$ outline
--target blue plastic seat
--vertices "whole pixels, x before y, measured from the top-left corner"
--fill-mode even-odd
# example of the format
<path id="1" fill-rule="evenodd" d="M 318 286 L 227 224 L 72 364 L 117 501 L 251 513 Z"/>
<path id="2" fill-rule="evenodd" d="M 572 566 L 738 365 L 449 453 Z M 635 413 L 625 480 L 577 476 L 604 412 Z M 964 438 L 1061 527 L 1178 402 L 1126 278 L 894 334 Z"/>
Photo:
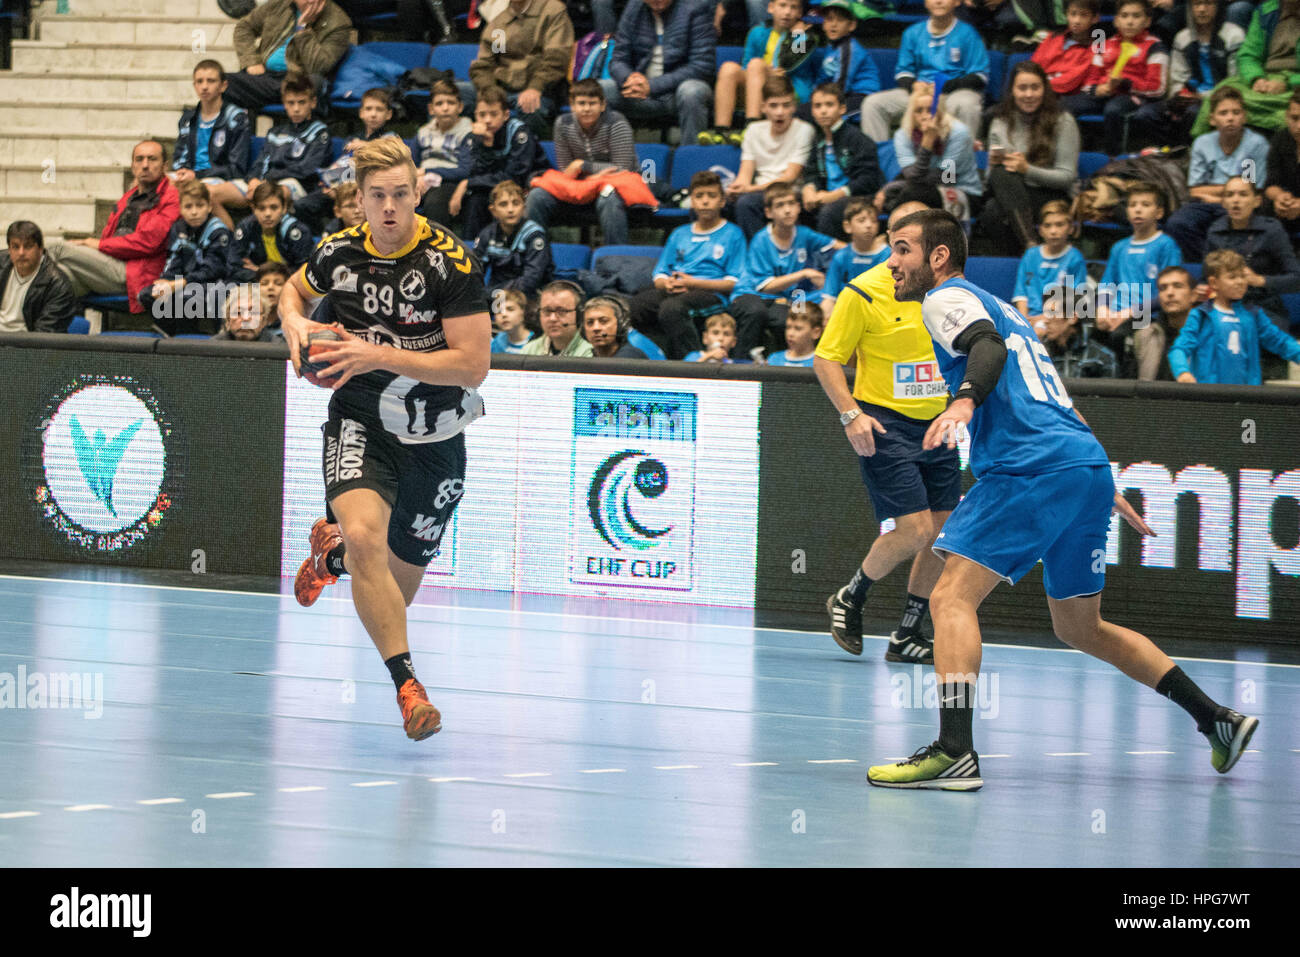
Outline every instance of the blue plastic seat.
<path id="1" fill-rule="evenodd" d="M 67 332 L 69 334 L 75 334 L 82 335 L 89 334 L 90 330 L 90 325 L 84 316 L 74 316 L 69 325 Z"/>
<path id="2" fill-rule="evenodd" d="M 450 70 L 457 80 L 469 80 L 469 67 L 477 57 L 479 47 L 475 44 L 441 44 L 432 48 L 427 64 L 431 69 Z"/>
<path id="3" fill-rule="evenodd" d="M 578 271 L 588 268 L 591 257 L 591 249 L 585 245 L 566 243 L 551 243 L 551 253 L 557 278 L 568 279 L 576 279 Z"/>
<path id="4" fill-rule="evenodd" d="M 1107 154 L 1098 152 L 1080 152 L 1078 162 L 1079 177 L 1086 180 L 1112 160 Z"/>

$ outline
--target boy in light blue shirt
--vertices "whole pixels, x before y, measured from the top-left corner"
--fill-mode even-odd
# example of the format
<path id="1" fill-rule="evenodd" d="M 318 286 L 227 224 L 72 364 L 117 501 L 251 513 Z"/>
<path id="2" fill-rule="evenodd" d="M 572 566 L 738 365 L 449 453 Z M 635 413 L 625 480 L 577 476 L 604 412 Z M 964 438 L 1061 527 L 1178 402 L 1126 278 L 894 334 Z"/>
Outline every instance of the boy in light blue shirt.
<path id="1" fill-rule="evenodd" d="M 1159 230 L 1158 223 L 1164 212 L 1163 203 L 1158 189 L 1151 184 L 1137 183 L 1129 188 L 1126 210 L 1134 234 L 1113 246 L 1098 290 L 1096 328 L 1105 333 L 1113 332 L 1124 322 L 1131 319 L 1150 319 L 1156 297 L 1156 281 L 1160 271 L 1169 266 L 1183 265 L 1183 258 L 1177 244 L 1170 237 Z"/>
<path id="2" fill-rule="evenodd" d="M 1018 267 L 1012 299 L 1012 304 L 1033 323 L 1041 338 L 1047 328 L 1044 323 L 1045 299 L 1061 302 L 1066 296 L 1071 305 L 1087 283 L 1086 263 L 1082 254 L 1067 242 L 1072 226 L 1068 204 L 1059 199 L 1044 204 L 1040 212 L 1038 229 L 1043 243 L 1026 251 Z"/>
<path id="3" fill-rule="evenodd" d="M 1168 355 L 1170 368 L 1178 382 L 1256 385 L 1262 384 L 1260 353 L 1262 347 L 1293 362 L 1300 362 L 1300 344 L 1277 328 L 1265 313 L 1241 302 L 1248 287 L 1246 262 L 1240 254 L 1230 250 L 1214 250 L 1206 256 L 1203 274 L 1211 292 L 1211 300 L 1192 309 Z"/>
<path id="4" fill-rule="evenodd" d="M 821 311 L 812 305 L 805 303 L 803 308 L 797 309 L 792 308 L 786 317 L 785 332 L 786 349 L 772 354 L 767 359 L 768 365 L 781 366 L 796 366 L 813 368 L 816 345 L 824 326 Z"/>
<path id="5" fill-rule="evenodd" d="M 881 90 L 881 80 L 871 53 L 853 35 L 858 23 L 852 0 L 824 0 L 819 8 L 823 21 L 822 27 L 826 45 L 817 50 L 813 58 L 815 71 L 812 84 L 814 89 L 824 83 L 837 82 L 844 91 L 847 113 L 857 112 L 866 96 Z M 802 100 L 797 112 L 801 119 L 812 121 L 810 100 Z"/>
<path id="6" fill-rule="evenodd" d="M 851 197 L 845 207 L 843 222 L 845 231 L 850 237 L 850 244 L 834 254 L 827 268 L 821 304 L 824 320 L 828 321 L 836 299 L 845 286 L 856 277 L 889 257 L 890 250 L 885 236 L 880 233 L 878 212 L 866 197 Z"/>
<path id="7" fill-rule="evenodd" d="M 1166 230 L 1176 241 L 1187 261 L 1200 261 L 1205 255 L 1206 236 L 1210 225 L 1225 213 L 1222 203 L 1223 188 L 1229 178 L 1240 177 L 1252 183 L 1261 193 L 1265 187 L 1269 140 L 1246 127 L 1247 114 L 1242 92 L 1226 85 L 1210 95 L 1210 121 L 1217 129 L 1197 137 L 1193 143 L 1188 174 L 1188 182 L 1193 200 L 1173 213 L 1166 224 Z"/>
<path id="8" fill-rule="evenodd" d="M 877 143 L 889 140 L 892 126 L 903 116 L 913 84 L 917 82 L 941 83 L 940 92 L 948 95 L 947 110 L 972 131 L 978 131 L 981 119 L 983 92 L 988 81 L 989 63 L 987 50 L 977 31 L 967 23 L 956 18 L 955 11 L 962 0 L 925 0 L 925 7 L 930 16 L 927 21 L 911 25 L 903 32 L 895 76 L 897 88 L 872 94 L 863 101 L 861 125 L 864 133 Z"/>

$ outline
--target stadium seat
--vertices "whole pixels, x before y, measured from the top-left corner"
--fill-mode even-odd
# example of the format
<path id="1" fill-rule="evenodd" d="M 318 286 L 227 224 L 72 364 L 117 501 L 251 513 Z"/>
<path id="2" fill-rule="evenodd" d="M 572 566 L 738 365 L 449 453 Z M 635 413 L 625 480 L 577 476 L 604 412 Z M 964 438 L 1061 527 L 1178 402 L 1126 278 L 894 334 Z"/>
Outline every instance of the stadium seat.
<path id="1" fill-rule="evenodd" d="M 643 351 L 648 359 L 660 361 L 666 360 L 666 356 L 661 348 L 651 339 L 635 329 L 630 328 L 628 332 L 628 344 Z"/>
<path id="2" fill-rule="evenodd" d="M 892 140 L 876 143 L 878 162 L 886 183 L 890 182 L 899 176 L 901 172 Z"/>
<path id="3" fill-rule="evenodd" d="M 108 295 L 92 294 L 81 298 L 80 303 L 83 307 L 95 309 L 101 312 L 109 311 L 125 313 L 130 311 L 129 300 L 126 295 Z"/>
<path id="4" fill-rule="evenodd" d="M 477 58 L 478 44 L 441 44 L 432 48 L 427 64 L 428 67 L 441 70 L 450 70 L 457 80 L 469 80 L 469 66 Z"/>
<path id="5" fill-rule="evenodd" d="M 71 321 L 66 333 L 82 335 L 89 334 L 90 330 L 90 325 L 84 316 L 75 316 Z"/>
<path id="6" fill-rule="evenodd" d="M 330 157 L 329 162 L 331 163 L 342 155 L 344 147 L 349 138 L 335 136 L 330 139 Z"/>
<path id="7" fill-rule="evenodd" d="M 1097 171 L 1112 160 L 1107 154 L 1098 152 L 1080 152 L 1078 162 L 1078 170 L 1080 179 L 1085 180 L 1094 175 Z"/>
<path id="8" fill-rule="evenodd" d="M 1194 282 L 1199 283 L 1203 281 L 1203 268 L 1201 263 L 1184 263 L 1183 266 L 1192 277 Z"/>
<path id="9" fill-rule="evenodd" d="M 734 173 L 738 172 L 740 164 L 740 151 L 738 147 L 722 145 L 714 146 L 684 145 L 678 147 L 673 154 L 670 173 L 670 183 L 674 189 L 685 188 L 695 173 L 716 166 L 729 170 Z"/>
<path id="10" fill-rule="evenodd" d="M 1282 294 L 1281 298 L 1289 318 L 1291 335 L 1295 335 L 1300 328 L 1300 293 Z"/>
<path id="11" fill-rule="evenodd" d="M 579 271 L 588 268 L 592 251 L 586 245 L 565 243 L 551 243 L 551 250 L 552 258 L 555 268 L 556 278 L 575 280 Z"/>
<path id="12" fill-rule="evenodd" d="M 984 97 L 986 104 L 991 104 L 996 102 L 1001 98 L 1006 74 L 1006 54 L 996 50 L 989 50 L 987 53 L 989 61 L 988 81 Z"/>
<path id="13" fill-rule="evenodd" d="M 636 143 L 635 147 L 638 161 L 638 170 L 646 181 L 651 184 L 662 181 L 670 181 L 670 168 L 672 160 L 672 150 L 667 144 L 659 143 Z"/>
<path id="14" fill-rule="evenodd" d="M 988 152 L 984 150 L 974 152 L 974 155 L 977 169 L 982 172 L 987 170 L 988 166 Z"/>
<path id="15" fill-rule="evenodd" d="M 965 275 L 968 280 L 983 289 L 1009 302 L 1014 290 L 1019 259 L 1011 257 L 969 257 L 966 262 Z"/>
<path id="16" fill-rule="evenodd" d="M 555 142 L 550 140 L 542 140 L 541 145 L 543 150 L 552 168 L 557 168 L 556 151 Z"/>
<path id="17" fill-rule="evenodd" d="M 403 141 L 410 151 L 413 158 L 418 166 L 420 159 L 420 148 L 418 139 L 414 138 L 405 138 Z"/>
<path id="18" fill-rule="evenodd" d="M 898 48 L 881 49 L 877 48 L 871 48 L 867 51 L 872 57 L 880 78 L 882 91 L 895 87 L 893 80 L 897 65 L 898 53 Z"/>
<path id="19" fill-rule="evenodd" d="M 416 42 L 403 42 L 373 41 L 362 45 L 366 51 L 393 61 L 410 69 L 427 67 L 431 57 L 431 48 L 428 44 Z"/>
<path id="20" fill-rule="evenodd" d="M 716 47 L 716 64 L 719 69 L 723 63 L 728 62 L 740 63 L 743 53 L 743 46 L 724 46 L 720 45 Z"/>
<path id="21" fill-rule="evenodd" d="M 599 261 L 608 256 L 642 256 L 657 262 L 662 252 L 662 246 L 624 245 L 601 246 L 593 250 L 590 267 L 593 271 Z"/>

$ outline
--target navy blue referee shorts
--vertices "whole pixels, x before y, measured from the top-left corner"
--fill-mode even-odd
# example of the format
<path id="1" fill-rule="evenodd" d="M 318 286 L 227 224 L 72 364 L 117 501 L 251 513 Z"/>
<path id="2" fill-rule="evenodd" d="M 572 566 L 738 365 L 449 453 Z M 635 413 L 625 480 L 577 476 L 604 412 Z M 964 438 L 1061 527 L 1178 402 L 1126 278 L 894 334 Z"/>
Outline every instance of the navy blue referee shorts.
<path id="1" fill-rule="evenodd" d="M 927 452 L 922 449 L 923 438 L 932 420 L 916 420 L 891 409 L 857 401 L 864 413 L 878 420 L 887 431 L 883 434 L 873 432 L 876 450 L 874 456 L 859 456 L 861 473 L 878 520 L 882 521 L 925 510 L 952 511 L 961 499 L 960 463 L 958 452 L 942 446 Z"/>

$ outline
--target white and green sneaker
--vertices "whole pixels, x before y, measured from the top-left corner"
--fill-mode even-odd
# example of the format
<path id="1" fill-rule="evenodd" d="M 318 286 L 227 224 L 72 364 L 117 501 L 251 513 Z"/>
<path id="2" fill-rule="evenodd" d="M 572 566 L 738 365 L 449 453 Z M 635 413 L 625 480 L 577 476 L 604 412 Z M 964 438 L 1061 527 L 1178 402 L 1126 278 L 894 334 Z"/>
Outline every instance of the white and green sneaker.
<path id="1" fill-rule="evenodd" d="M 870 784 L 882 787 L 914 789 L 934 789 L 972 791 L 980 789 L 982 785 L 978 763 L 978 754 L 972 750 L 954 758 L 944 752 L 937 742 L 918 750 L 906 760 L 894 764 L 873 766 L 869 768 L 867 777 Z"/>
<path id="2" fill-rule="evenodd" d="M 1206 734 L 1212 749 L 1211 762 L 1216 771 L 1222 774 L 1230 770 L 1244 752 L 1259 723 L 1257 718 L 1246 716 L 1226 708 L 1221 708 L 1216 717 L 1213 730 Z"/>

